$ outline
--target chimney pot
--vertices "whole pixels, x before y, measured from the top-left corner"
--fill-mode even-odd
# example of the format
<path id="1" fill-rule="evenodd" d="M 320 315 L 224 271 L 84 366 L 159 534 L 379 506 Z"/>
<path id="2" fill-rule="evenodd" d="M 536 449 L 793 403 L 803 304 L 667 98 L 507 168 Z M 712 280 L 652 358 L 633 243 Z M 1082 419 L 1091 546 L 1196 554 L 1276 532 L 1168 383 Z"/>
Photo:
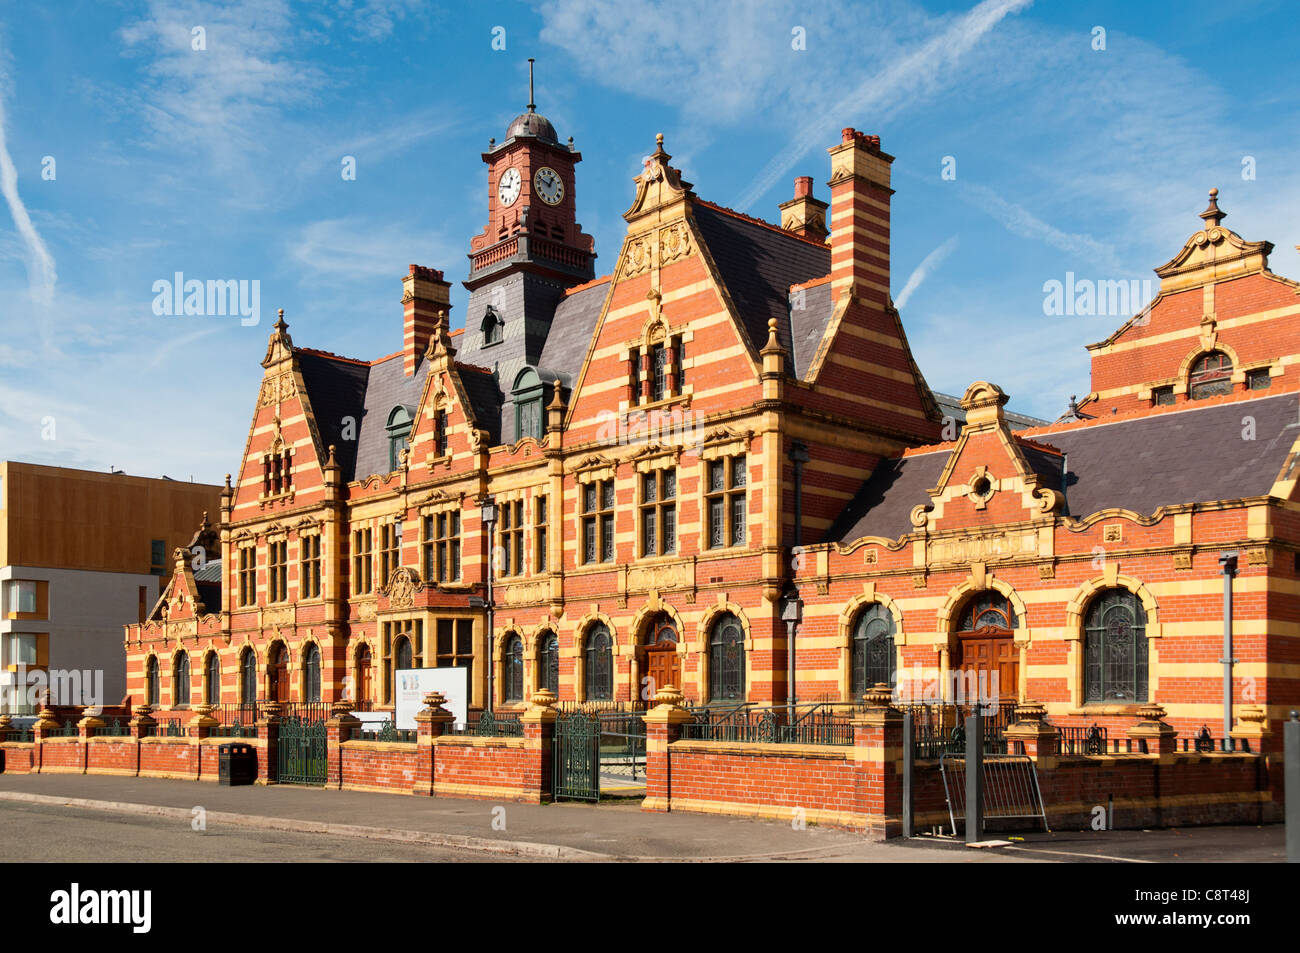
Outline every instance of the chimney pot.
<path id="1" fill-rule="evenodd" d="M 811 176 L 800 176 L 795 178 L 794 183 L 794 198 L 801 198 L 811 196 L 813 185 L 813 181 Z"/>

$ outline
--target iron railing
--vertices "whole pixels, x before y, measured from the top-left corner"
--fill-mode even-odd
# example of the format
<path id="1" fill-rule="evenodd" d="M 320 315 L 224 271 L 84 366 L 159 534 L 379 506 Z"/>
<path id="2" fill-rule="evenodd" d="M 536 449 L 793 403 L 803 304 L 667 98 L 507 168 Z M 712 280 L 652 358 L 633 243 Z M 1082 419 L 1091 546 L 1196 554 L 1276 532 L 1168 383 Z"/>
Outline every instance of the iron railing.
<path id="1" fill-rule="evenodd" d="M 1093 755 L 1106 753 L 1108 742 L 1108 732 L 1106 728 L 1095 724 L 1090 726 L 1062 726 L 1057 729 L 1058 752 L 1064 755 Z"/>
<path id="2" fill-rule="evenodd" d="M 523 723 L 517 718 L 482 711 L 469 713 L 469 722 L 448 725 L 445 734 L 483 737 L 524 737 Z"/>
<path id="3" fill-rule="evenodd" d="M 977 712 L 983 716 L 981 728 L 983 736 L 982 749 L 989 754 L 1006 754 L 1005 728 L 1014 722 L 1015 703 L 1002 703 L 996 705 L 926 704 L 902 706 L 902 710 L 912 716 L 914 757 L 919 760 L 936 760 L 946 754 L 959 755 L 966 751 L 966 717 Z"/>
<path id="4" fill-rule="evenodd" d="M 122 722 L 119 718 L 115 718 L 101 727 L 93 729 L 91 733 L 93 736 L 106 737 L 122 737 L 130 735 L 130 729 L 129 724 Z"/>
<path id="5" fill-rule="evenodd" d="M 377 724 L 373 723 L 366 724 L 356 732 L 357 740 L 381 742 L 404 743 L 416 743 L 418 739 L 418 729 L 398 729 L 390 719 Z"/>
<path id="6" fill-rule="evenodd" d="M 258 729 L 255 724 L 242 724 L 236 717 L 231 723 L 215 726 L 209 730 L 209 737 L 228 738 L 257 738 Z"/>
<path id="7" fill-rule="evenodd" d="M 695 720 L 682 726 L 682 739 L 745 742 L 832 745 L 853 745 L 854 731 L 850 716 L 837 713 L 821 702 L 811 706 L 796 706 L 793 711 L 786 706 L 761 707 L 753 706 L 723 710 L 699 709 L 694 711 Z"/>

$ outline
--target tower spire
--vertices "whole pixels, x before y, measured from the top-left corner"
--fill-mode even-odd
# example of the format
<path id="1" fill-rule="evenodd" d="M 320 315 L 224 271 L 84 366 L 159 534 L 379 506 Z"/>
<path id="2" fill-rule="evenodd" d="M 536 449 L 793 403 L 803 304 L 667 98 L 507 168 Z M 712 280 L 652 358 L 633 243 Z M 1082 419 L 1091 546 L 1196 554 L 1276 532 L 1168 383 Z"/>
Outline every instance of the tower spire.
<path id="1" fill-rule="evenodd" d="M 529 100 L 527 107 L 529 113 L 535 113 L 534 89 L 533 70 L 534 58 L 528 58 L 529 68 Z"/>

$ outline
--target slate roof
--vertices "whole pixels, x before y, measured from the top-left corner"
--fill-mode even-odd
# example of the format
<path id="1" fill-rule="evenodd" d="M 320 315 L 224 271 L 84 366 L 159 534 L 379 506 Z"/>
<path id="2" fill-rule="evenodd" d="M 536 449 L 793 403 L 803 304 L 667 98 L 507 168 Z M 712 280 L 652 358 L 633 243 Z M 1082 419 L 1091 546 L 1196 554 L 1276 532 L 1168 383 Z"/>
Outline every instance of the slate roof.
<path id="1" fill-rule="evenodd" d="M 802 294 L 790 292 L 789 315 L 792 344 L 791 352 L 795 374 L 800 380 L 805 379 L 813 358 L 823 338 L 833 312 L 830 280 L 801 290 Z M 801 303 L 803 307 L 797 307 L 796 303 Z"/>
<path id="2" fill-rule="evenodd" d="M 422 360 L 411 377 L 405 377 L 403 355 L 399 353 L 371 365 L 356 439 L 356 458 L 353 475 L 347 475 L 346 479 L 364 479 L 372 474 L 386 474 L 391 473 L 389 443 L 386 427 L 390 413 L 397 406 L 405 406 L 414 420 L 428 369 L 428 363 Z"/>
<path id="3" fill-rule="evenodd" d="M 552 384 L 556 373 L 565 387 L 572 387 L 584 360 L 610 285 L 610 275 L 565 296 L 557 306 L 551 328 L 540 356 L 539 367 L 547 373 L 543 375 L 545 384 Z"/>
<path id="4" fill-rule="evenodd" d="M 457 369 L 468 399 L 479 427 L 489 431 L 489 446 L 499 445 L 501 437 L 501 414 L 503 399 L 496 377 L 491 371 L 471 365 L 458 364 Z"/>
<path id="5" fill-rule="evenodd" d="M 1107 508 L 1125 508 L 1147 517 L 1163 506 L 1267 496 L 1300 432 L 1294 393 L 1244 400 L 1238 400 L 1112 421 L 1101 420 L 1054 431 L 1051 427 L 1032 431 L 1026 438 L 1049 449 L 1021 442 L 1021 450 L 1043 486 L 1059 489 L 1063 462 L 1066 470 L 1064 515 L 1081 518 Z M 910 514 L 915 506 L 930 502 L 926 491 L 936 484 L 953 448 L 944 448 L 883 460 L 823 539 L 846 544 L 868 535 L 894 539 L 911 531 Z M 1254 418 L 1254 440 L 1243 439 L 1245 417 Z"/>
<path id="6" fill-rule="evenodd" d="M 830 247 L 805 240 L 771 225 L 698 199 L 693 204 L 694 219 L 738 311 L 741 325 L 756 350 L 761 349 L 768 339 L 768 318 L 778 318 L 778 340 L 785 349 L 792 350 L 789 288 L 830 274 Z"/>
<path id="7" fill-rule="evenodd" d="M 207 559 L 203 566 L 193 572 L 197 590 L 197 598 L 203 602 L 206 611 L 210 613 L 219 611 L 222 604 L 222 586 L 224 578 L 221 559 Z"/>
<path id="8" fill-rule="evenodd" d="M 359 423 L 362 417 L 370 368 L 368 364 L 304 349 L 297 349 L 296 354 L 322 443 L 321 451 L 326 454 L 330 445 L 336 446 L 336 461 L 345 480 L 352 480 L 355 469 L 357 444 L 355 440 L 343 440 L 342 436 L 345 419 L 350 417 Z"/>
<path id="9" fill-rule="evenodd" d="M 961 404 L 961 398 L 953 395 L 944 394 L 936 391 L 931 391 L 942 415 L 947 416 L 964 423 L 967 414 Z M 1014 431 L 1030 428 L 1047 426 L 1051 421 L 1004 409 L 1004 416 Z"/>

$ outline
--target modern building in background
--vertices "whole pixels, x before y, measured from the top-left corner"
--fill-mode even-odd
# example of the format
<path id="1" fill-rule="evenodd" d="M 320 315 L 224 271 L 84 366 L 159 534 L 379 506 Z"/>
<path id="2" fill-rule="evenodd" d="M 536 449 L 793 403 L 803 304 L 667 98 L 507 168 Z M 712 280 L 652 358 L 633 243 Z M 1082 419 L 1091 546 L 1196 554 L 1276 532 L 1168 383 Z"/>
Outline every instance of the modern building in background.
<path id="1" fill-rule="evenodd" d="M 206 512 L 219 507 L 219 486 L 0 461 L 0 713 L 25 714 L 32 708 L 28 689 L 53 682 L 55 704 L 117 704 L 126 692 L 120 626 L 146 617 L 158 598 L 163 577 L 173 570 L 172 548 L 186 545 Z M 60 686 L 79 697 L 60 698 Z"/>

